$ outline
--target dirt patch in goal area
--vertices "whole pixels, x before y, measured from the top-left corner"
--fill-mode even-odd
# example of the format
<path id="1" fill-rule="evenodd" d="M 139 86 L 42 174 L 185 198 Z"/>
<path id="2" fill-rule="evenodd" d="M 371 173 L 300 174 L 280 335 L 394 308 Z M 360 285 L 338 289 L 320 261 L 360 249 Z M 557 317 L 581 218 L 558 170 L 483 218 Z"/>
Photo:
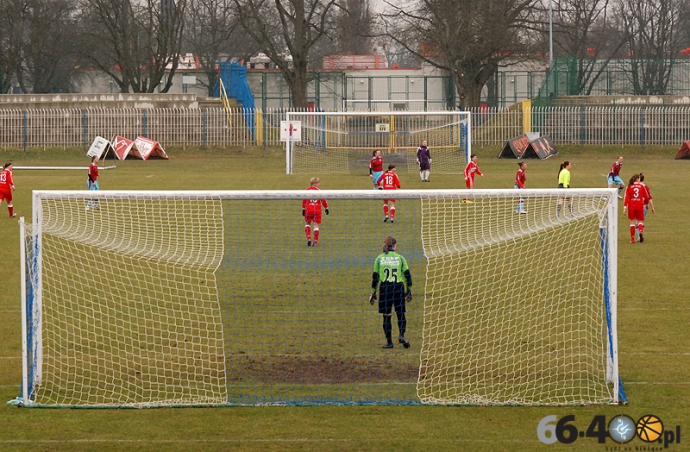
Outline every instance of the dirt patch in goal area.
<path id="1" fill-rule="evenodd" d="M 272 356 L 260 357 L 238 356 L 228 357 L 226 362 L 227 368 L 226 372 L 228 381 L 252 381 L 306 384 L 337 384 L 363 382 L 416 382 L 419 370 L 418 365 L 410 362 L 414 358 L 405 356 L 403 361 L 399 356 L 358 358 L 318 357 L 305 358 L 290 356 Z"/>

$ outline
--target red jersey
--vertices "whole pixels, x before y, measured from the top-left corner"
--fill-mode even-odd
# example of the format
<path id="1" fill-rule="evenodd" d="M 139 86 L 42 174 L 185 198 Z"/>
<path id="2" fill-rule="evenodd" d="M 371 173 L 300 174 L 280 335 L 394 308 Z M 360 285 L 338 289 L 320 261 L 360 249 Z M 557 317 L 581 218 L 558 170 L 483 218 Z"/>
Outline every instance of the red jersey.
<path id="1" fill-rule="evenodd" d="M 302 202 L 302 208 L 305 209 L 307 215 L 321 214 L 322 207 L 328 209 L 328 202 L 324 199 L 304 199 Z M 319 187 L 311 186 L 306 189 L 309 190 L 319 190 Z"/>
<path id="2" fill-rule="evenodd" d="M 464 175 L 465 179 L 470 179 L 474 180 L 475 174 L 475 173 L 479 175 L 483 175 L 479 169 L 478 170 L 478 166 L 475 162 L 471 161 L 466 165 L 466 167 L 464 171 Z"/>
<path id="3" fill-rule="evenodd" d="M 94 182 L 98 180 L 99 172 L 97 164 L 93 163 L 91 163 L 89 167 L 89 172 L 88 174 L 89 180 Z"/>
<path id="4" fill-rule="evenodd" d="M 8 169 L 5 169 L 0 172 L 0 190 L 6 192 L 11 192 L 11 187 L 14 185 L 12 176 L 12 172 Z"/>
<path id="5" fill-rule="evenodd" d="M 641 182 L 640 181 L 640 185 L 644 186 L 646 191 L 646 198 L 644 202 L 644 205 L 647 206 L 649 202 L 652 198 L 651 192 L 648 186 L 645 184 Z"/>
<path id="6" fill-rule="evenodd" d="M 398 177 L 396 173 L 391 171 L 387 171 L 381 175 L 377 181 L 377 185 L 382 185 L 384 190 L 394 190 L 401 187 L 401 185 Z"/>
<path id="7" fill-rule="evenodd" d="M 618 161 L 614 162 L 608 175 L 610 177 L 619 177 L 619 174 L 622 166 L 622 162 L 620 162 L 620 164 Z"/>
<path id="8" fill-rule="evenodd" d="M 642 210 L 644 206 L 649 200 L 646 186 L 643 185 L 637 182 L 627 187 L 624 202 L 624 206 L 627 206 L 629 210 Z"/>
<path id="9" fill-rule="evenodd" d="M 516 178 L 515 183 L 518 188 L 523 189 L 525 188 L 526 175 L 522 169 L 519 169 L 516 174 Z"/>
<path id="10" fill-rule="evenodd" d="M 382 157 L 373 157 L 370 161 L 370 167 L 371 173 L 376 172 L 382 172 L 383 170 L 383 161 Z"/>

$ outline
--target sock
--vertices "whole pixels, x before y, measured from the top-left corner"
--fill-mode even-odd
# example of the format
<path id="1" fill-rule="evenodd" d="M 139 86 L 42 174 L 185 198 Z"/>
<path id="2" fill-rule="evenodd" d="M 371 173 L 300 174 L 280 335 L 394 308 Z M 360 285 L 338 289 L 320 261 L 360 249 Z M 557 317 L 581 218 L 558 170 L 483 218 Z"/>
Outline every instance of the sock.
<path id="1" fill-rule="evenodd" d="M 621 189 L 620 187 L 618 190 L 618 195 L 620 196 L 623 191 L 622 187 Z"/>
<path id="2" fill-rule="evenodd" d="M 638 225 L 638 229 L 640 234 L 644 234 L 644 223 L 642 222 L 641 221 Z"/>
<path id="3" fill-rule="evenodd" d="M 392 343 L 392 327 L 391 316 L 384 315 L 383 318 L 383 328 L 387 341 L 387 343 Z"/>
<path id="4" fill-rule="evenodd" d="M 636 229 L 635 225 L 631 225 L 630 228 L 630 232 L 631 240 L 634 240 L 635 238 L 635 233 Z"/>
<path id="5" fill-rule="evenodd" d="M 8 209 L 10 217 L 14 215 L 14 210 L 13 206 L 8 206 Z"/>
<path id="6" fill-rule="evenodd" d="M 405 312 L 399 312 L 397 313 L 398 321 L 399 334 L 401 337 L 405 335 L 406 329 L 406 317 Z"/>
<path id="7" fill-rule="evenodd" d="M 383 207 L 383 211 L 385 216 L 388 217 L 389 211 L 388 205 L 386 204 L 384 204 Z"/>
<path id="8" fill-rule="evenodd" d="M 305 225 L 305 232 L 307 240 L 311 241 L 311 229 L 310 225 Z"/>
<path id="9" fill-rule="evenodd" d="M 428 169 L 426 172 L 425 170 L 425 180 L 427 180 L 428 182 L 429 178 L 430 172 Z"/>
<path id="10" fill-rule="evenodd" d="M 316 245 L 317 241 L 318 243 L 319 235 L 319 230 L 320 229 L 316 228 L 314 230 L 314 244 Z"/>
<path id="11" fill-rule="evenodd" d="M 522 199 L 520 199 L 518 205 L 517 211 L 520 212 L 524 210 L 524 200 Z"/>
<path id="12" fill-rule="evenodd" d="M 557 207 L 557 216 L 560 216 L 561 209 L 562 205 L 560 204 L 558 204 Z"/>
<path id="13" fill-rule="evenodd" d="M 424 171 L 420 171 L 420 178 L 423 182 L 424 178 Z"/>
<path id="14" fill-rule="evenodd" d="M 393 205 L 390 209 L 390 216 L 391 220 L 393 220 L 395 216 L 396 209 Z"/>

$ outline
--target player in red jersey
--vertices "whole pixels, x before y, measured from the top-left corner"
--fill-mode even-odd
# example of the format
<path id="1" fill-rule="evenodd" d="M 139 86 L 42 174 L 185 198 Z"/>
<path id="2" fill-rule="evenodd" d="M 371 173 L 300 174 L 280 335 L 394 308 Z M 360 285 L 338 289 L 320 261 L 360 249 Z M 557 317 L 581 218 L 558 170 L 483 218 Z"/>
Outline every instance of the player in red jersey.
<path id="1" fill-rule="evenodd" d="M 16 217 L 16 216 L 12 202 L 12 192 L 16 189 L 13 182 L 12 171 L 12 162 L 8 162 L 4 164 L 3 169 L 0 173 L 0 204 L 4 199 L 7 203 L 10 218 Z"/>
<path id="2" fill-rule="evenodd" d="M 644 182 L 645 178 L 643 173 L 639 173 L 640 178 L 639 183 L 645 187 L 647 194 L 647 200 L 645 201 L 644 210 L 644 214 L 645 220 L 649 209 L 651 209 L 652 213 L 655 213 L 655 210 L 651 193 L 650 189 Z"/>
<path id="3" fill-rule="evenodd" d="M 621 194 L 625 188 L 625 185 L 619 174 L 622 167 L 623 161 L 623 156 L 618 155 L 617 159 L 612 165 L 611 169 L 608 175 L 608 187 L 611 188 L 618 186 L 618 197 L 622 198 Z"/>
<path id="4" fill-rule="evenodd" d="M 88 190 L 95 191 L 99 190 L 99 182 L 98 184 L 99 170 L 97 164 L 99 160 L 98 157 L 92 157 L 92 161 L 89 167 L 88 173 L 87 184 Z M 89 200 L 86 207 L 87 212 L 90 208 L 96 209 L 100 208 L 98 200 Z"/>
<path id="5" fill-rule="evenodd" d="M 518 162 L 519 168 L 516 174 L 515 179 L 515 184 L 514 189 L 525 189 L 525 185 L 526 179 L 525 171 L 527 167 L 527 162 Z M 524 207 L 524 199 L 520 197 L 517 209 L 517 213 L 521 214 L 525 214 L 527 213 Z"/>
<path id="6" fill-rule="evenodd" d="M 400 180 L 395 172 L 395 165 L 391 164 L 388 167 L 388 171 L 382 174 L 377 181 L 377 185 L 381 186 L 385 190 L 393 190 L 401 188 Z M 394 223 L 394 220 L 396 209 L 395 205 L 396 199 L 384 199 L 383 210 L 385 217 L 383 221 L 388 222 Z"/>
<path id="7" fill-rule="evenodd" d="M 644 242 L 644 203 L 648 200 L 647 190 L 645 186 L 639 183 L 640 177 L 638 174 L 634 174 L 631 178 L 627 187 L 624 202 L 624 213 L 627 209 L 628 218 L 630 221 L 630 229 L 631 243 L 635 243 L 635 238 L 636 230 L 639 230 L 639 239 L 640 243 Z"/>
<path id="8" fill-rule="evenodd" d="M 477 154 L 472 154 L 470 162 L 466 166 L 464 171 L 464 175 L 466 183 L 466 187 L 469 189 L 474 189 L 474 181 L 475 173 L 483 177 L 484 177 L 483 173 L 479 169 L 477 163 Z M 466 198 L 461 201 L 466 202 L 472 202 L 470 199 Z"/>
<path id="9" fill-rule="evenodd" d="M 375 150 L 372 154 L 372 158 L 370 161 L 369 170 L 370 168 L 370 177 L 374 186 L 374 189 L 380 189 L 377 184 L 378 179 L 383 173 L 383 161 L 380 150 Z"/>
<path id="10" fill-rule="evenodd" d="M 322 221 L 322 206 L 325 210 L 326 215 L 329 215 L 329 210 L 327 201 L 324 199 L 306 199 L 302 201 L 302 214 L 305 220 L 305 232 L 307 239 L 307 246 L 317 246 L 319 238 L 319 226 Z M 319 190 L 320 180 L 317 176 L 310 179 L 310 185 L 306 190 Z M 313 243 L 311 237 L 312 223 L 314 228 Z"/>

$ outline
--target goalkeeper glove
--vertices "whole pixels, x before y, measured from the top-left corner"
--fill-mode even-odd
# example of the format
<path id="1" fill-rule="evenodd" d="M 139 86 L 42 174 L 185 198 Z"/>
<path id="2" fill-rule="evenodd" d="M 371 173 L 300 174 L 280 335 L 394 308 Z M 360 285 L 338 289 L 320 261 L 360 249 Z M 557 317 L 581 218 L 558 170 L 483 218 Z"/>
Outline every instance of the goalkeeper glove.
<path id="1" fill-rule="evenodd" d="M 306 210 L 304 209 L 302 209 L 302 216 L 304 217 L 306 214 Z"/>
<path id="2" fill-rule="evenodd" d="M 406 297 L 406 303 L 407 303 L 411 302 L 412 298 L 412 293 L 411 289 L 408 289 Z"/>
<path id="3" fill-rule="evenodd" d="M 370 296 L 370 297 L 369 301 L 371 305 L 375 305 L 373 304 L 377 301 L 377 297 L 376 292 L 372 292 Z"/>
<path id="4" fill-rule="evenodd" d="M 325 210 L 325 214 L 328 215 L 329 215 L 329 210 L 327 207 Z"/>

